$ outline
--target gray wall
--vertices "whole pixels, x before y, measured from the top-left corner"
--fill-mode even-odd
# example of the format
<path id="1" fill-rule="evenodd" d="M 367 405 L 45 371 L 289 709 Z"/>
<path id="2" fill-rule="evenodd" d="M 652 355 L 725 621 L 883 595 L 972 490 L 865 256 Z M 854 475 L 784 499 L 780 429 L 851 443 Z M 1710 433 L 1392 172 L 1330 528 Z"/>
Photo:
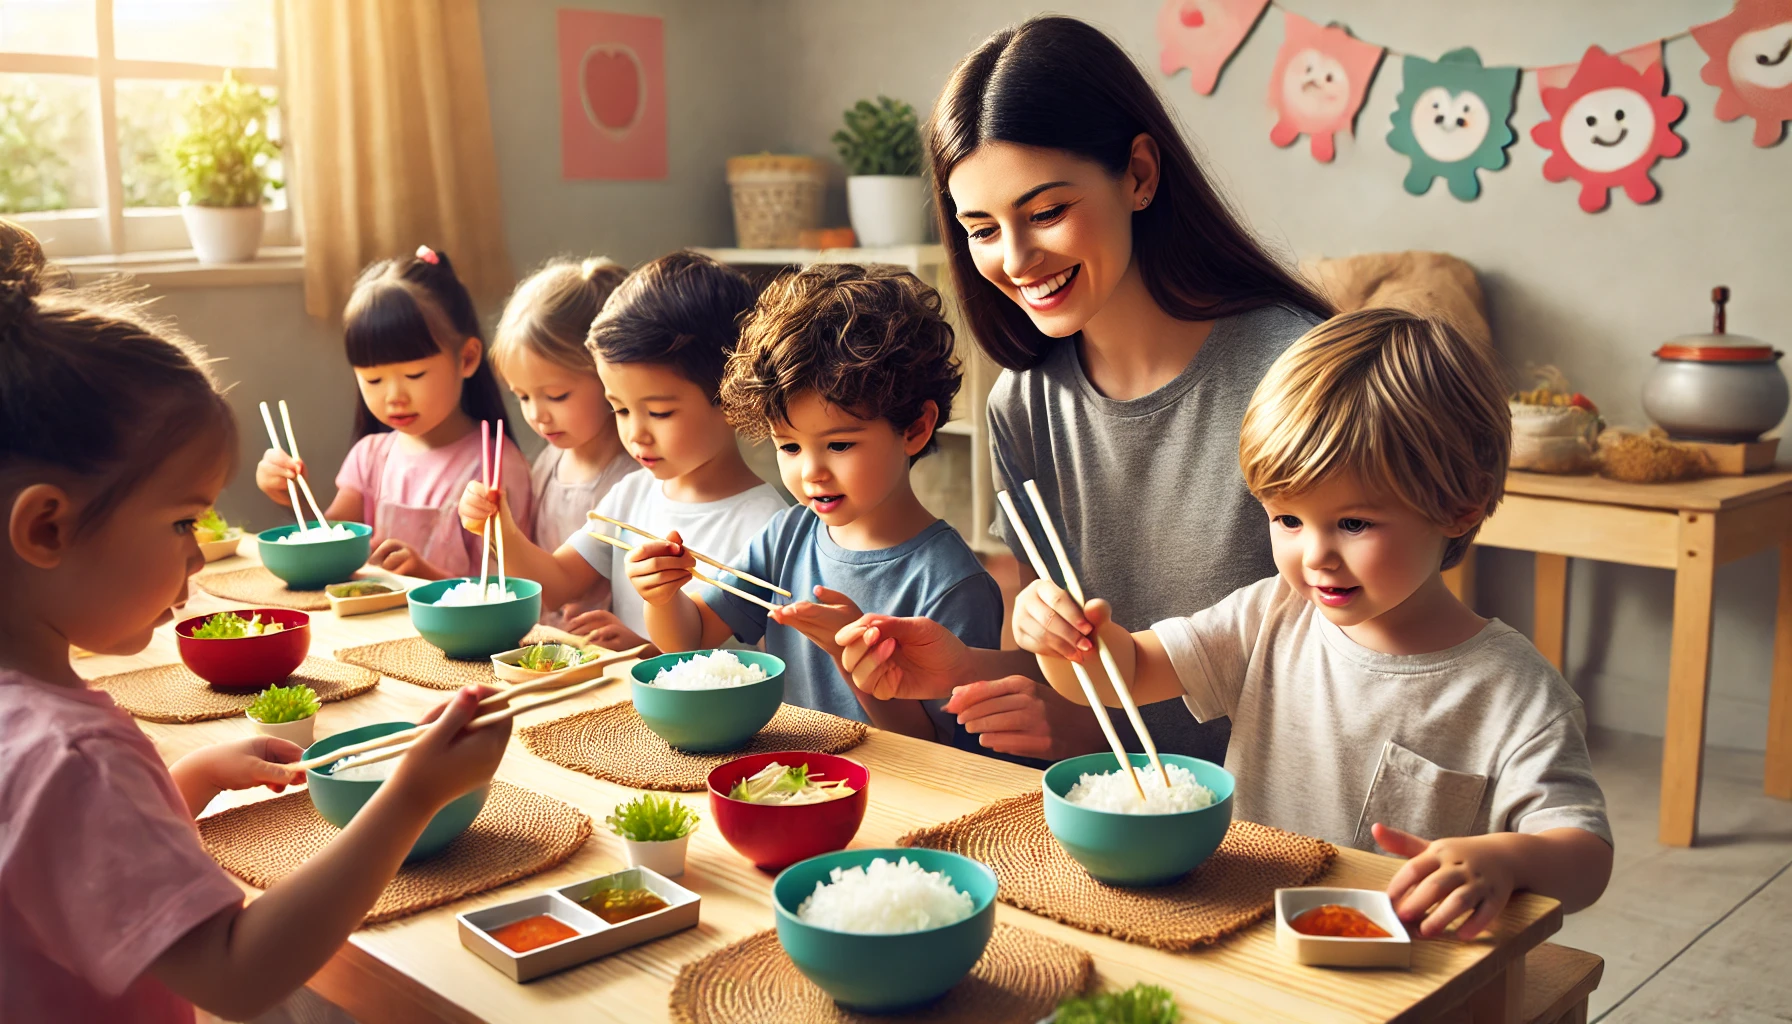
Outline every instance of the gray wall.
<path id="1" fill-rule="evenodd" d="M 1643 423 L 1637 398 L 1653 346 L 1675 334 L 1705 329 L 1707 289 L 1720 281 L 1733 287 L 1732 330 L 1788 344 L 1792 293 L 1782 285 L 1791 258 L 1792 142 L 1761 151 L 1750 144 L 1750 121 L 1721 125 L 1710 115 L 1717 91 L 1697 78 L 1704 54 L 1687 38 L 1667 47 L 1670 87 L 1690 105 L 1678 128 L 1689 148 L 1654 171 L 1663 200 L 1640 208 L 1619 194 L 1604 214 L 1581 213 L 1573 183 L 1548 184 L 1528 129 L 1544 117 L 1533 77 L 1521 84 L 1510 166 L 1486 176 L 1481 199 L 1459 204 L 1439 185 L 1422 198 L 1403 192 L 1404 160 L 1382 142 L 1400 83 L 1397 58 L 1385 62 L 1359 119 L 1360 139 L 1342 141 L 1334 164 L 1317 165 L 1301 143 L 1281 151 L 1267 141 L 1266 81 L 1281 35 L 1280 15 L 1271 9 L 1207 98 L 1156 72 L 1155 4 L 1060 0 L 1055 9 L 1091 20 L 1117 36 L 1169 98 L 1209 167 L 1264 236 L 1301 258 L 1414 248 L 1451 251 L 1478 266 L 1487 290 L 1497 343 L 1513 366 L 1555 362 L 1618 423 Z M 560 180 L 554 12 L 561 2 L 510 0 L 483 4 L 483 24 L 508 237 L 519 272 L 556 253 L 604 253 L 632 263 L 685 244 L 732 244 L 723 163 L 727 155 L 769 149 L 833 155 L 828 140 L 845 105 L 884 92 L 927 107 L 956 59 L 990 32 L 1039 9 L 1021 0 L 907 0 L 899 6 L 856 0 L 677 0 L 574 5 L 657 14 L 666 19 L 671 177 L 662 182 L 567 182 Z M 1618 50 L 1726 13 L 1730 0 L 1511 1 L 1445 5 L 1412 0 L 1288 0 L 1316 22 L 1344 16 L 1358 36 L 1424 56 L 1474 44 L 1488 64 L 1572 62 L 1592 41 Z M 175 292 L 165 306 L 190 333 L 225 357 L 224 376 L 239 379 L 244 426 L 260 430 L 252 400 L 280 391 L 304 409 L 306 452 L 318 466 L 334 466 L 346 444 L 351 387 L 335 333 L 304 320 L 295 287 Z M 1569 674 L 1600 724 L 1660 734 L 1673 584 L 1667 572 L 1576 562 L 1572 582 Z M 1770 556 L 1757 556 L 1720 569 L 1710 736 L 1719 745 L 1762 747 L 1777 570 Z M 1529 556 L 1485 552 L 1480 608 L 1527 628 L 1530 619 Z M 248 491 L 247 466 L 226 499 L 226 510 L 262 522 L 273 512 Z M 832 220 L 844 221 L 844 201 L 835 190 Z"/>

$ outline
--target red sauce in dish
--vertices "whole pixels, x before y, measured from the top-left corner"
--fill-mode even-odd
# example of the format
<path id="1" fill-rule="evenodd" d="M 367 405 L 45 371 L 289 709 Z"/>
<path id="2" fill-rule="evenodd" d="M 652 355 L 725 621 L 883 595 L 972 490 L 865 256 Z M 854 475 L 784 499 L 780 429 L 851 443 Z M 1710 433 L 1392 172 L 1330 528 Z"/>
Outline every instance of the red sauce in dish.
<path id="1" fill-rule="evenodd" d="M 573 937 L 579 933 L 573 928 L 548 914 L 542 914 L 506 925 L 490 931 L 490 936 L 515 952 L 523 953 Z"/>
<path id="2" fill-rule="evenodd" d="M 1300 934 L 1330 937 L 1361 938 L 1390 938 L 1390 934 L 1361 911 L 1351 907 L 1334 904 L 1326 904 L 1306 911 L 1291 920 L 1289 925 Z"/>

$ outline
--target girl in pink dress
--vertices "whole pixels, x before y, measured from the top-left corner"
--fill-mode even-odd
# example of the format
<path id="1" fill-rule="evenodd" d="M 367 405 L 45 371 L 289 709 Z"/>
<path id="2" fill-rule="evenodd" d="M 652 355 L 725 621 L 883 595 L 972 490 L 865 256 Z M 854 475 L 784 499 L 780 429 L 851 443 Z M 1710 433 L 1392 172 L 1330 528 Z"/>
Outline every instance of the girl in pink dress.
<path id="1" fill-rule="evenodd" d="M 404 575 L 433 579 L 469 576 L 480 563 L 480 538 L 460 529 L 456 509 L 461 490 L 481 473 L 477 422 L 490 419 L 502 425 L 509 453 L 502 482 L 520 530 L 533 529 L 533 500 L 528 467 L 510 434 L 498 385 L 483 354 L 483 336 L 472 301 L 445 254 L 423 245 L 412 258 L 377 261 L 361 273 L 344 313 L 346 350 L 363 400 L 356 413 L 355 443 L 336 475 L 337 494 L 325 512 L 330 521 L 364 522 L 373 528 L 371 564 Z M 304 470 L 301 463 L 270 447 L 257 467 L 256 485 L 278 504 L 289 504 L 287 482 Z"/>

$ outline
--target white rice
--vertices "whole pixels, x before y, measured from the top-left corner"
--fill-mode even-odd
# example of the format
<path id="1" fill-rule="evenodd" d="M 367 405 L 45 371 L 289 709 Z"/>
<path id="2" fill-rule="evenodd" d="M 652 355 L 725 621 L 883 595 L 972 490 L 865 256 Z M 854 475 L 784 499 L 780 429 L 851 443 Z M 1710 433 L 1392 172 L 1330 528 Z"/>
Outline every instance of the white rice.
<path id="1" fill-rule="evenodd" d="M 463 581 L 448 589 L 433 603 L 438 606 L 468 606 L 484 604 L 497 604 L 518 600 L 517 596 L 504 588 L 500 588 L 494 579 L 483 585 L 477 581 Z"/>
<path id="2" fill-rule="evenodd" d="M 901 934 L 933 929 L 961 922 L 972 915 L 975 905 L 969 894 L 957 890 L 942 873 L 927 871 L 904 856 L 894 864 L 881 857 L 873 859 L 867 867 L 835 868 L 830 871 L 831 883 L 817 883 L 815 891 L 798 907 L 797 918 L 806 924 L 835 931 L 868 934 Z"/>
<path id="3" fill-rule="evenodd" d="M 313 543 L 325 541 L 352 539 L 356 537 L 356 533 L 346 525 L 338 523 L 327 528 L 315 527 L 302 531 L 298 531 L 276 538 L 275 543 L 296 544 Z"/>
<path id="4" fill-rule="evenodd" d="M 329 774 L 332 778 L 350 781 L 383 781 L 391 777 L 399 762 L 400 758 L 393 758 L 370 764 L 360 764 L 360 758 L 351 757 L 337 763 L 348 767 L 333 767 Z"/>
<path id="5" fill-rule="evenodd" d="M 656 676 L 652 685 L 666 689 L 685 690 L 720 689 L 736 687 L 764 681 L 768 675 L 761 666 L 745 664 L 732 651 L 720 650 L 710 654 L 698 654 L 687 660 L 661 670 Z"/>
<path id="6" fill-rule="evenodd" d="M 1170 780 L 1168 789 L 1156 771 L 1147 766 L 1136 770 L 1146 798 L 1142 803 L 1131 781 L 1121 770 L 1098 774 L 1083 774 L 1063 798 L 1069 803 L 1100 811 L 1134 814 L 1161 814 L 1185 812 L 1210 807 L 1215 799 L 1213 792 L 1198 782 L 1189 770 L 1177 764 L 1165 764 Z"/>

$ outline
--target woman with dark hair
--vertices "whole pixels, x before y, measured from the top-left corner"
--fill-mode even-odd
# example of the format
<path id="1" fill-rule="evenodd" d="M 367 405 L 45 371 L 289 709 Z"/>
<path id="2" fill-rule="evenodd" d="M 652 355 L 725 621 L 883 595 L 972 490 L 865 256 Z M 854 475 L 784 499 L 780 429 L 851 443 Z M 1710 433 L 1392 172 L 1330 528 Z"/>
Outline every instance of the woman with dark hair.
<path id="1" fill-rule="evenodd" d="M 1332 312 L 1325 299 L 1286 269 L 1248 232 L 1201 170 L 1160 99 L 1130 57 L 1111 38 L 1079 20 L 1048 15 L 997 33 L 960 62 L 935 107 L 926 133 L 942 237 L 964 316 L 983 351 L 1005 368 L 988 401 L 997 486 L 1018 493 L 1023 480 L 1037 480 L 1088 593 L 1111 601 L 1115 620 L 1130 630 L 1203 608 L 1239 587 L 1275 573 L 1264 515 L 1244 485 L 1238 464 L 1239 423 L 1259 379 L 1284 348 Z M 882 697 L 954 696 L 949 708 L 995 752 L 1053 759 L 1105 747 L 1092 716 L 1043 687 L 1031 655 L 968 651 L 929 622 L 868 616 L 841 633 L 856 683 Z M 1174 700 L 1142 709 L 1159 749 L 1222 760 L 1230 723 L 1199 724 Z M 1090 647 L 1081 610 L 1051 581 L 1030 582 L 1080 632 L 1018 616 L 1012 628 L 1078 660 Z M 1013 526 L 1001 519 L 995 531 L 1021 556 Z"/>

